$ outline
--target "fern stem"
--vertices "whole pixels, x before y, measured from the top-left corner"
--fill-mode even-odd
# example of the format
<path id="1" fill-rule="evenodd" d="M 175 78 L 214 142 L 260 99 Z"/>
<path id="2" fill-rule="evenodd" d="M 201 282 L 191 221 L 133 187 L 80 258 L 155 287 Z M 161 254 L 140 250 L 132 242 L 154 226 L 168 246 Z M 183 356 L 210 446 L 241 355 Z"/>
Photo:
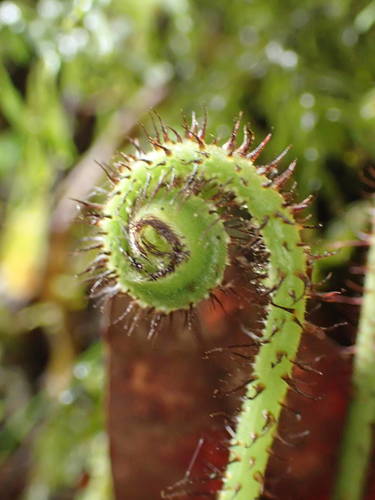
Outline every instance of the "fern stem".
<path id="1" fill-rule="evenodd" d="M 340 459 L 338 474 L 333 497 L 334 500 L 361 500 L 364 494 L 367 472 L 373 444 L 373 427 L 375 423 L 375 321 L 374 317 L 375 297 L 375 215 L 373 215 L 373 225 L 368 256 L 366 280 L 357 338 L 355 348 L 355 354 L 352 379 L 353 391 L 346 424 Z"/>
<path id="2" fill-rule="evenodd" d="M 302 225 L 295 216 L 298 211 L 283 191 L 296 166 L 295 160 L 281 173 L 276 168 L 289 147 L 268 165 L 255 165 L 255 161 L 269 140 L 270 134 L 251 152 L 252 131 L 245 126 L 243 143 L 238 147 L 236 141 L 241 119 L 236 120 L 229 140 L 221 146 L 204 142 L 206 125 L 199 129 L 193 114 L 192 126 L 185 125 L 185 139 L 176 131 L 176 141 L 168 137 L 168 130 L 162 122 L 155 138 L 147 137 L 154 150 L 145 153 L 136 142 L 137 156 L 123 154 L 110 172 L 106 172 L 113 187 L 109 197 L 104 204 L 81 202 L 100 231 L 101 253 L 86 271 L 105 269 L 110 282 L 104 293 L 126 293 L 133 299 L 133 306 L 152 315 L 149 336 L 153 336 L 163 318 L 177 311 L 189 311 L 220 287 L 227 286 L 225 268 L 239 269 L 247 276 L 249 289 L 256 284 L 264 302 L 264 316 L 253 341 L 259 350 L 254 360 L 249 363 L 249 381 L 237 419 L 237 430 L 227 428 L 231 436 L 229 462 L 223 477 L 223 487 L 219 495 L 220 500 L 255 500 L 263 491 L 264 476 L 273 440 L 276 435 L 281 408 L 291 381 L 292 367 L 298 348 L 304 322 L 306 298 L 310 282 L 310 270 L 305 246 L 301 240 Z M 239 245 L 233 228 L 243 227 L 248 243 Z M 232 253 L 237 246 L 239 261 Z M 101 283 L 99 274 L 99 280 L 92 288 L 92 292 Z M 258 241 L 257 251 L 251 246 Z"/>

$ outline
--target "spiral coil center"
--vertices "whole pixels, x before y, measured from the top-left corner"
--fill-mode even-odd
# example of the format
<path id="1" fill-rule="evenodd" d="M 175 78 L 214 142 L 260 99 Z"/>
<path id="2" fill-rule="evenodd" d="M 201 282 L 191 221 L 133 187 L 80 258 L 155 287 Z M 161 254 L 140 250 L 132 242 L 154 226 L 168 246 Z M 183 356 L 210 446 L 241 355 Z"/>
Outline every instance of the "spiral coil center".
<path id="1" fill-rule="evenodd" d="M 167 223 L 154 217 L 146 217 L 138 220 L 131 224 L 129 230 L 130 242 L 135 254 L 139 256 L 143 263 L 143 268 L 147 275 L 149 280 L 156 280 L 162 278 L 175 271 L 178 266 L 189 258 L 190 254 L 186 247 L 179 236 Z"/>

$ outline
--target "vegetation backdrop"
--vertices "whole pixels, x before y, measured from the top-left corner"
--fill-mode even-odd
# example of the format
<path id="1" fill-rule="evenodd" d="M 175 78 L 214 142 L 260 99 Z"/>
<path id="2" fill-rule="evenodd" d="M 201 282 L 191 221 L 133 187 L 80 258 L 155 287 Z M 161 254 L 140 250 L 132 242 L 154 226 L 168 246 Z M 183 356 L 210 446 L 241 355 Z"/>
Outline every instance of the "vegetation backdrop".
<path id="1" fill-rule="evenodd" d="M 120 303 L 101 306 L 87 299 L 87 282 L 77 276 L 90 257 L 75 254 L 88 230 L 81 222 L 74 198 L 83 199 L 104 180 L 97 162 L 108 162 L 118 148 L 129 149 L 126 137 L 142 135 L 141 122 L 150 127 L 149 111 L 155 108 L 169 125 L 179 128 L 182 114 L 209 112 L 209 132 L 221 138 L 228 136 L 234 118 L 241 109 L 260 140 L 272 129 L 273 138 L 262 158 L 269 161 L 288 144 L 294 145 L 290 157 L 297 157 L 298 199 L 313 193 L 317 199 L 311 209 L 312 221 L 323 226 L 306 234 L 315 254 L 329 249 L 332 242 L 354 239 L 367 228 L 370 187 L 360 181 L 360 174 L 375 162 L 375 0 L 309 0 L 305 1 L 223 0 L 4 0 L 0 4 L 0 214 L 2 236 L 0 247 L 0 394 L 0 466 L 1 498 L 35 500 L 110 499 L 114 488 L 117 498 L 154 499 L 184 476 L 199 437 L 204 435 L 206 460 L 220 462 L 224 458 L 210 448 L 220 432 L 207 421 L 213 409 L 210 396 L 221 368 L 206 368 L 197 356 L 194 341 L 165 338 L 159 349 L 152 349 L 141 326 L 129 338 L 121 324 L 109 326 L 125 305 Z M 305 347 L 316 357 L 325 355 L 323 379 L 309 381 L 315 394 L 324 395 L 322 401 L 299 402 L 303 426 L 293 433 L 311 432 L 287 450 L 289 463 L 272 459 L 267 485 L 277 498 L 329 499 L 349 386 L 350 350 L 355 334 L 358 307 L 349 303 L 311 306 L 313 320 L 323 326 L 346 322 L 344 326 L 330 329 L 322 340 L 307 339 Z M 317 265 L 316 276 L 320 280 L 331 271 L 325 290 L 345 288 L 350 296 L 359 296 L 357 289 L 348 289 L 349 264 L 363 262 L 364 251 L 348 247 Z M 207 308 L 205 331 L 230 331 L 231 317 L 219 308 Z M 114 476 L 112 480 L 107 449 L 110 440 Z M 202 498 L 190 490 L 188 498 Z"/>

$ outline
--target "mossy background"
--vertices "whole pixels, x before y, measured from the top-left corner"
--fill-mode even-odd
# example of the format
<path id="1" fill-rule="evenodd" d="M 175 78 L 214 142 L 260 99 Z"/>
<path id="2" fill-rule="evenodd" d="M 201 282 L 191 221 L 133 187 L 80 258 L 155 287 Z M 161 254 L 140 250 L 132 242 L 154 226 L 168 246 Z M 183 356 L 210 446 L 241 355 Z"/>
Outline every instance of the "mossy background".
<path id="1" fill-rule="evenodd" d="M 222 138 L 228 136 L 234 116 L 242 109 L 260 140 L 271 129 L 275 136 L 261 160 L 270 160 L 288 144 L 294 144 L 290 158 L 299 158 L 297 198 L 314 192 L 317 200 L 311 211 L 313 222 L 322 222 L 323 228 L 306 234 L 316 253 L 328 248 L 331 241 L 355 238 L 358 232 L 366 229 L 369 201 L 363 191 L 371 190 L 359 181 L 359 173 L 375 162 L 375 1 L 316 0 L 307 2 L 264 0 L 46 0 L 34 1 L 0 1 L 0 212 L 2 235 L 0 247 L 0 289 L 2 298 L 0 313 L 0 420 L 0 479 L 3 484 L 0 498 L 51 499 L 110 499 L 110 479 L 103 411 L 105 367 L 99 332 L 106 329 L 105 316 L 86 298 L 86 284 L 75 276 L 89 261 L 89 256 L 73 256 L 87 232 L 86 226 L 75 224 L 75 204 L 67 198 L 84 198 L 101 180 L 101 172 L 94 160 L 109 160 L 114 151 L 126 143 L 126 136 L 141 133 L 139 121 L 149 125 L 148 109 L 155 107 L 169 125 L 179 127 L 182 113 L 209 111 L 209 132 Z M 331 270 L 335 273 L 327 289 L 343 287 L 349 262 L 362 257 L 346 249 L 319 266 L 317 277 Z M 355 324 L 356 307 L 331 305 L 320 314 L 332 324 L 345 320 Z M 333 332 L 334 340 L 343 346 L 351 345 L 354 327 Z M 325 382 L 331 388 L 333 417 L 340 400 L 340 383 Z M 181 458 L 183 471 L 190 458 Z"/>

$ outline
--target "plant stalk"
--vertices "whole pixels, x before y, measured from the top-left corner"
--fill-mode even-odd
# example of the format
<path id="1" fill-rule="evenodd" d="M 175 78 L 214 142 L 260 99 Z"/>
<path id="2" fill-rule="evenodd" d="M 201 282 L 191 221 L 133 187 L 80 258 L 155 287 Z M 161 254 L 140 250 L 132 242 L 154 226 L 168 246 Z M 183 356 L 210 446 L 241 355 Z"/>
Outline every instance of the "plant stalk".
<path id="1" fill-rule="evenodd" d="M 375 422 L 375 319 L 374 315 L 375 305 L 375 212 L 373 212 L 372 231 L 368 256 L 367 269 L 358 333 L 355 348 L 352 382 L 352 399 L 350 405 L 343 439 L 337 479 L 333 496 L 333 500 L 361 500 L 364 494 L 368 469 L 373 446 L 373 430 Z"/>

